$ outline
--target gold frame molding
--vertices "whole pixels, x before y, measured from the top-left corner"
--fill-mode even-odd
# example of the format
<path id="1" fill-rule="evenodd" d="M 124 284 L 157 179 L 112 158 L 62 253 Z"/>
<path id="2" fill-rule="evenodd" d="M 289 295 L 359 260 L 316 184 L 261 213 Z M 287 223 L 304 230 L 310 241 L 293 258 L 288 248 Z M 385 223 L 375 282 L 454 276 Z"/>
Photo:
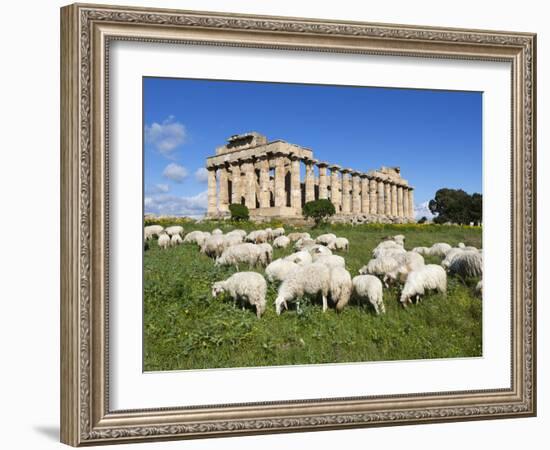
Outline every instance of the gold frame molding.
<path id="1" fill-rule="evenodd" d="M 74 446 L 157 440 L 303 431 L 530 416 L 536 415 L 536 179 L 535 140 L 536 34 L 527 33 L 426 27 L 220 13 L 75 4 L 61 8 L 61 441 Z M 401 55 L 429 58 L 508 61 L 512 68 L 512 269 L 512 327 L 511 387 L 507 389 L 310 400 L 148 410 L 110 411 L 108 392 L 108 300 L 106 295 L 108 283 L 108 195 L 108 115 L 107 104 L 109 43 L 114 40 L 128 40 L 345 53 Z"/>

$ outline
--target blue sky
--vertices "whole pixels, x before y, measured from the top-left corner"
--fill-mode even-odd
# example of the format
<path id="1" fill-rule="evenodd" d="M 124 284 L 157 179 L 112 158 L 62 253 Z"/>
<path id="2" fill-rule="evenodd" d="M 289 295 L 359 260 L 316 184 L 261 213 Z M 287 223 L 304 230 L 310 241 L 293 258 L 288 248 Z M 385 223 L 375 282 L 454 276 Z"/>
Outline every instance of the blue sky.
<path id="1" fill-rule="evenodd" d="M 206 208 L 206 178 L 204 169 L 206 157 L 214 154 L 217 146 L 224 145 L 229 136 L 249 131 L 256 131 L 267 136 L 269 140 L 280 139 L 312 149 L 317 159 L 364 171 L 386 166 L 400 166 L 402 175 L 415 189 L 415 201 L 419 216 L 426 213 L 421 206 L 431 199 L 439 187 L 460 188 L 470 193 L 482 191 L 482 92 L 469 92 L 270 83 L 154 78 L 143 78 L 145 213 L 201 216 Z"/>

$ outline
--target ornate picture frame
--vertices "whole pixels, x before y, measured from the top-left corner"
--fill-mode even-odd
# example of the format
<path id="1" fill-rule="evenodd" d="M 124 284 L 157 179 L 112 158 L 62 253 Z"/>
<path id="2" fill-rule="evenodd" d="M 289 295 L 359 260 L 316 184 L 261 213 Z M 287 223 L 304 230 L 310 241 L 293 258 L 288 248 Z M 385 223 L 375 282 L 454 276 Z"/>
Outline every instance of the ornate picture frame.
<path id="1" fill-rule="evenodd" d="M 344 428 L 535 416 L 536 412 L 536 210 L 536 35 L 527 33 L 425 27 L 219 13 L 74 4 L 61 9 L 61 405 L 61 441 L 72 446 L 158 440 L 339 429 Z M 508 389 L 303 400 L 157 409 L 114 411 L 109 407 L 109 308 L 108 171 L 108 69 L 110 43 L 117 40 L 292 50 L 510 62 L 511 66 L 512 130 L 512 300 L 511 385 Z"/>

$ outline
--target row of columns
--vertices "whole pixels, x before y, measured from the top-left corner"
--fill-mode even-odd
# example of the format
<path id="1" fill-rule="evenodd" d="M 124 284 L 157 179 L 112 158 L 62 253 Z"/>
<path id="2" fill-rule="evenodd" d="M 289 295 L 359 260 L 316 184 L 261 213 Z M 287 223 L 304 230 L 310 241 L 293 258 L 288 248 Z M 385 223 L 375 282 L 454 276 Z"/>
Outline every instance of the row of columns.
<path id="1" fill-rule="evenodd" d="M 301 161 L 305 162 L 305 202 L 315 200 L 315 186 L 318 185 L 318 199 L 331 199 L 338 213 L 347 214 L 365 214 L 412 219 L 414 215 L 414 201 L 412 188 L 389 179 L 370 175 L 311 159 L 303 159 L 293 155 L 277 154 L 270 156 L 264 155 L 258 158 L 234 161 L 226 165 L 208 167 L 208 213 L 227 212 L 229 203 L 241 203 L 243 196 L 245 205 L 250 209 L 255 209 L 257 200 L 260 208 L 270 208 L 272 191 L 276 208 L 290 206 L 300 212 L 302 207 L 302 194 L 300 168 Z M 290 205 L 287 205 L 286 176 L 290 170 Z M 314 167 L 318 167 L 319 177 L 315 180 Z M 230 200 L 228 184 L 231 179 L 232 189 Z M 274 179 L 270 177 L 270 168 L 274 166 Z M 217 180 L 220 188 L 217 194 Z M 330 169 L 330 175 L 326 172 Z"/>

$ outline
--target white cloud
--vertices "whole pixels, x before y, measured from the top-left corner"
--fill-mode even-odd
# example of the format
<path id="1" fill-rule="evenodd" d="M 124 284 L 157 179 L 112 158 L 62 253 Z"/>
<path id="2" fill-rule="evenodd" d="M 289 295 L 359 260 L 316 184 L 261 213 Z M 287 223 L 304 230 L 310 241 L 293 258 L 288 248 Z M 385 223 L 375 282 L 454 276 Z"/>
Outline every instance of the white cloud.
<path id="1" fill-rule="evenodd" d="M 165 168 L 162 174 L 165 177 L 180 184 L 188 175 L 188 170 L 183 166 L 179 165 L 175 163 L 169 163 Z"/>
<path id="2" fill-rule="evenodd" d="M 416 204 L 414 209 L 415 213 L 415 219 L 418 220 L 424 216 L 429 220 L 433 219 L 435 216 L 431 212 L 428 205 L 429 205 L 429 201 L 426 201 L 419 204 Z"/>
<path id="3" fill-rule="evenodd" d="M 168 195 L 162 194 L 149 197 L 146 197 L 144 202 L 145 210 L 145 214 L 165 215 L 174 216 L 184 216 L 196 218 L 203 217 L 206 212 L 208 200 L 207 191 L 204 191 L 194 196 L 186 197 L 181 197 L 173 195 Z"/>
<path id="4" fill-rule="evenodd" d="M 148 194 L 156 194 L 165 193 L 169 192 L 170 188 L 171 187 L 167 184 L 156 184 L 152 186 L 146 185 L 145 189 L 145 193 Z"/>
<path id="5" fill-rule="evenodd" d="M 169 158 L 174 150 L 185 142 L 187 134 L 185 126 L 175 120 L 174 116 L 170 116 L 160 124 L 156 122 L 145 126 L 145 142 L 154 146 L 156 150 L 165 156 Z"/>
<path id="6" fill-rule="evenodd" d="M 201 166 L 195 173 L 195 180 L 201 183 L 206 183 L 208 180 L 208 171 L 206 168 L 202 167 Z"/>

